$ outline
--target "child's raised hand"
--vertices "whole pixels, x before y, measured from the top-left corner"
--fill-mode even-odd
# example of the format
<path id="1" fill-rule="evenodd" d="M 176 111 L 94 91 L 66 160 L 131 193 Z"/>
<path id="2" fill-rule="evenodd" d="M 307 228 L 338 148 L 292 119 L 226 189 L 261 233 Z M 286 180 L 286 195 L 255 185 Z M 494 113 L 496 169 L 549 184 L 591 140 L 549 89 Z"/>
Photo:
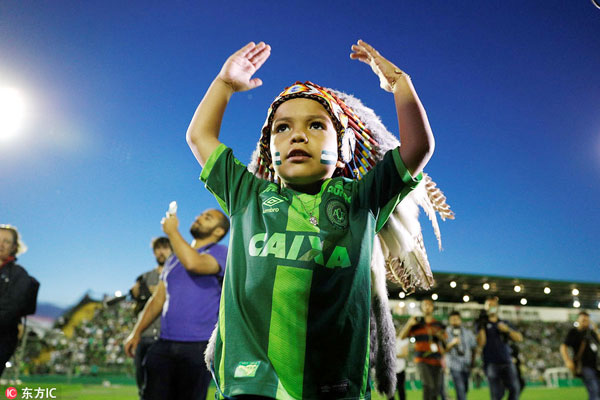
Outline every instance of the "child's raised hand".
<path id="1" fill-rule="evenodd" d="M 351 46 L 353 52 L 349 55 L 351 59 L 357 59 L 369 65 L 379 78 L 381 88 L 389 92 L 393 92 L 395 87 L 396 80 L 402 75 L 406 75 L 405 73 L 385 58 L 376 50 L 371 46 L 360 39 L 357 43 Z"/>
<path id="2" fill-rule="evenodd" d="M 242 48 L 229 57 L 223 66 L 218 77 L 232 88 L 236 92 L 246 91 L 262 85 L 262 81 L 258 78 L 252 78 L 252 76 L 263 64 L 269 58 L 271 47 L 263 42 L 257 44 L 251 42 Z"/>

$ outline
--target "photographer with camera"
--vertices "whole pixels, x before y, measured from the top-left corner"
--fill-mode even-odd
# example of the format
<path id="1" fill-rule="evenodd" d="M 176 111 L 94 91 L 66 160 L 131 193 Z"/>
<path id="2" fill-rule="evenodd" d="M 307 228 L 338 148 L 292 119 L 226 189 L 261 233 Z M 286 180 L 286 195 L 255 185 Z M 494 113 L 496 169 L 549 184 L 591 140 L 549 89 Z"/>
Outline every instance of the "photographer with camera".
<path id="1" fill-rule="evenodd" d="M 520 388 L 516 367 L 512 361 L 509 340 L 517 342 L 521 342 L 523 338 L 522 334 L 515 330 L 508 322 L 499 319 L 499 299 L 495 296 L 490 296 L 486 299 L 484 309 L 476 322 L 477 338 L 478 347 L 483 350 L 483 356 L 484 370 L 488 380 L 492 400 L 501 400 L 507 388 L 509 392 L 508 400 L 515 400 L 519 398 Z"/>
<path id="2" fill-rule="evenodd" d="M 421 301 L 421 310 L 423 313 L 423 317 L 418 317 L 412 316 L 407 322 L 400 333 L 400 339 L 411 337 L 415 339 L 415 356 L 414 360 L 418 369 L 423 388 L 423 400 L 436 400 L 440 394 L 440 390 L 442 379 L 442 356 L 445 350 L 445 328 L 443 324 L 436 320 L 433 316 L 434 304 L 431 299 L 425 299 Z"/>
<path id="3" fill-rule="evenodd" d="M 167 237 L 159 237 L 152 240 L 151 244 L 157 264 L 155 268 L 139 276 L 130 291 L 131 296 L 136 302 L 134 313 L 141 320 L 141 314 L 144 307 L 158 286 L 163 268 L 166 261 L 172 254 L 172 250 L 170 242 Z M 134 360 L 136 372 L 136 381 L 141 399 L 145 375 L 143 367 L 143 361 L 147 351 L 151 345 L 155 343 L 160 334 L 160 318 L 156 317 L 147 328 L 142 331 L 140 341 L 135 351 L 135 356 Z"/>
<path id="4" fill-rule="evenodd" d="M 462 326 L 462 319 L 459 311 L 452 311 L 449 316 L 449 325 L 446 329 L 448 340 L 446 348 L 446 362 L 451 374 L 454 384 L 457 400 L 465 400 L 469 385 L 469 377 L 474 364 L 477 344 L 473 333 Z"/>

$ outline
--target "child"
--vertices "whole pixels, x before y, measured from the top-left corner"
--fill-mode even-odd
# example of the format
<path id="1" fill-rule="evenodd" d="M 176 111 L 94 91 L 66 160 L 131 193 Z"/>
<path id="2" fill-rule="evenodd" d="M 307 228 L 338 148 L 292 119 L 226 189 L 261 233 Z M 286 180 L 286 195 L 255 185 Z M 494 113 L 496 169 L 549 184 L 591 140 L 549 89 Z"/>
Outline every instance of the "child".
<path id="1" fill-rule="evenodd" d="M 198 107 L 187 132 L 187 141 L 203 169 L 201 179 L 231 218 L 232 234 L 217 328 L 214 367 L 219 395 L 238 399 L 248 395 L 280 399 L 370 399 L 369 355 L 370 267 L 373 239 L 397 204 L 421 179 L 421 171 L 433 152 L 434 140 L 424 111 L 409 77 L 365 42 L 358 41 L 349 57 L 368 63 L 380 79 L 381 88 L 394 94 L 400 129 L 402 146 L 389 151 L 369 172 L 345 167 L 353 165 L 352 154 L 360 128 L 343 102 L 322 87 L 309 82 L 296 84 L 284 91 L 270 107 L 259 145 L 261 158 L 256 177 L 235 159 L 231 150 L 218 141 L 220 126 L 228 100 L 234 92 L 250 90 L 262 84 L 260 79 L 251 77 L 270 56 L 270 46 L 250 43 L 229 57 Z M 343 178 L 352 175 L 362 179 L 356 180 Z"/>

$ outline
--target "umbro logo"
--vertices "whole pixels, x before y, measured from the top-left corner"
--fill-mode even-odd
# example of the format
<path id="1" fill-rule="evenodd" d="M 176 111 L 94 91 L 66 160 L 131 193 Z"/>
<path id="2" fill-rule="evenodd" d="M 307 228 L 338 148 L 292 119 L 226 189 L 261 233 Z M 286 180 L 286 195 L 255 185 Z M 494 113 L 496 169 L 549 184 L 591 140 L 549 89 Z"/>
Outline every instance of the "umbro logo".
<path id="1" fill-rule="evenodd" d="M 273 206 L 282 202 L 284 202 L 284 200 L 278 197 L 274 196 L 273 196 L 271 197 L 270 197 L 263 202 L 263 205 L 265 205 L 269 207 L 273 207 Z"/>

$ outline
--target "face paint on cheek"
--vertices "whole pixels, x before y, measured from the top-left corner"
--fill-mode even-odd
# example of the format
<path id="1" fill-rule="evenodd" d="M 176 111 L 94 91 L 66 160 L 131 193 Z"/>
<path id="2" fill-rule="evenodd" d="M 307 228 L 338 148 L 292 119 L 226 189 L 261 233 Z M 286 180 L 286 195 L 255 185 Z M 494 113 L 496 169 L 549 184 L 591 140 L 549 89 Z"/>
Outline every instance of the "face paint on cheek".
<path id="1" fill-rule="evenodd" d="M 274 159 L 276 165 L 281 165 L 281 159 L 280 152 L 275 152 Z"/>
<path id="2" fill-rule="evenodd" d="M 329 165 L 334 164 L 337 162 L 337 153 L 325 150 L 324 149 L 321 153 L 321 158 L 320 160 L 321 164 L 325 164 Z"/>

